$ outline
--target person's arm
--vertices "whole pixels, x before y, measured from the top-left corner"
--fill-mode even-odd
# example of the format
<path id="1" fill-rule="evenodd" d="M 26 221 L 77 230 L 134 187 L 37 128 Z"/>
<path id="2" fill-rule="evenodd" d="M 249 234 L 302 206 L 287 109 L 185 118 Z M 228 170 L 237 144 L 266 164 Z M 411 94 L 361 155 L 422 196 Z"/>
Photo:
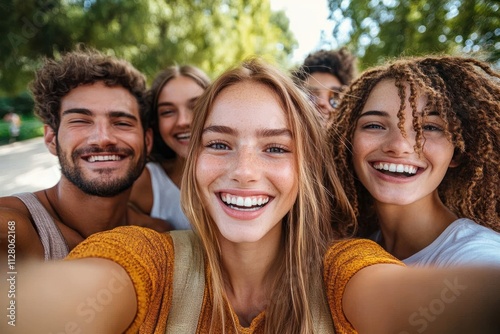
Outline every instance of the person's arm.
<path id="1" fill-rule="evenodd" d="M 0 203 L 0 268 L 8 263 L 8 261 L 20 261 L 26 259 L 31 259 L 44 260 L 44 250 L 38 234 L 29 217 L 22 211 L 15 207 L 17 199 L 11 198 L 1 198 Z"/>
<path id="2" fill-rule="evenodd" d="M 500 333 L 500 268 L 461 268 L 447 269 L 402 267 L 390 264 L 379 264 L 366 267 L 355 274 L 347 284 L 343 297 L 343 310 L 348 320 L 359 333 L 401 333 Z"/>
<path id="3" fill-rule="evenodd" d="M 132 322 L 136 313 L 137 306 L 135 291 L 131 280 L 123 268 L 110 260 L 94 258 L 85 259 L 47 263 L 31 263 L 27 265 L 18 265 L 15 274 L 6 275 L 8 284 L 1 284 L 2 288 L 0 299 L 1 308 L 7 315 L 0 323 L 0 333 L 122 333 Z"/>

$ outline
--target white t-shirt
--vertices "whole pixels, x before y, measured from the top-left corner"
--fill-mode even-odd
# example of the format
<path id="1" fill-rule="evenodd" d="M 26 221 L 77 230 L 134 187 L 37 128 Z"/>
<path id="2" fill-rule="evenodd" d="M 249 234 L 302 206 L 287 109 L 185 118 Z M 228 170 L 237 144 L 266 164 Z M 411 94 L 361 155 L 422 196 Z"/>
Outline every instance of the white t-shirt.
<path id="1" fill-rule="evenodd" d="M 459 218 L 451 224 L 428 246 L 411 256 L 403 260 L 406 265 L 415 266 L 425 266 L 432 265 L 440 267 L 447 267 L 457 265 L 489 265 L 500 266 L 500 234 L 486 227 L 480 225 L 467 218 Z M 381 239 L 381 233 L 378 231 L 370 238 L 378 243 Z"/>
<path id="2" fill-rule="evenodd" d="M 148 162 L 146 165 L 150 173 L 153 192 L 153 204 L 150 215 L 155 218 L 159 218 L 167 221 L 177 230 L 182 230 L 191 229 L 190 223 L 181 208 L 180 201 L 180 191 L 164 171 L 160 164 L 152 162 Z"/>

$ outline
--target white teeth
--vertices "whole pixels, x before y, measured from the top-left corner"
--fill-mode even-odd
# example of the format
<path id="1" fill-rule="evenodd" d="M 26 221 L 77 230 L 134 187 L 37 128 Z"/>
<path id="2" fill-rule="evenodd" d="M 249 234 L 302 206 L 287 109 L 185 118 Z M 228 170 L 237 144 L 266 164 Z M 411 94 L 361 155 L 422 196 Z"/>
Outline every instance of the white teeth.
<path id="1" fill-rule="evenodd" d="M 226 193 L 222 193 L 224 194 L 221 194 L 221 200 L 227 204 L 234 205 L 240 207 L 244 207 L 249 208 L 257 206 L 260 206 L 267 203 L 269 201 L 269 197 L 256 196 L 248 197 L 234 196 Z"/>
<path id="2" fill-rule="evenodd" d="M 190 138 L 190 133 L 182 133 L 184 134 L 180 134 L 176 135 L 176 138 L 180 140 L 186 140 Z"/>
<path id="3" fill-rule="evenodd" d="M 387 163 L 386 163 L 381 162 L 373 164 L 374 169 L 383 170 L 393 172 L 401 173 L 416 174 L 419 167 L 408 165 L 399 164 Z"/>
<path id="4" fill-rule="evenodd" d="M 96 156 L 92 156 L 88 158 L 89 163 L 90 162 L 101 161 L 118 161 L 122 159 L 117 155 L 106 155 L 104 156 L 98 155 Z"/>

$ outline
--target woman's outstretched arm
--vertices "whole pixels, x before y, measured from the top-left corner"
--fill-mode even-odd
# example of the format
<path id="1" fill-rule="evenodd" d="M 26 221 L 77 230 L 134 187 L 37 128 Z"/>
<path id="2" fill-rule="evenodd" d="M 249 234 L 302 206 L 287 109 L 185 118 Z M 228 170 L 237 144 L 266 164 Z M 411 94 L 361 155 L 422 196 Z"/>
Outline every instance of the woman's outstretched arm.
<path id="1" fill-rule="evenodd" d="M 27 265 L 19 265 L 14 272 L 7 273 L 7 284 L 1 283 L 2 289 L 0 297 L 1 309 L 7 313 L 7 317 L 3 316 L 0 325 L 0 332 L 5 333 L 123 333 L 132 322 L 135 316 L 137 307 L 135 291 L 131 280 L 123 268 L 119 265 L 109 260 L 97 258 L 89 258 L 78 260 L 62 261 L 51 263 L 31 263 Z"/>
<path id="2" fill-rule="evenodd" d="M 361 333 L 400 333 L 500 333 L 500 268 L 449 268 L 445 269 L 427 268 L 412 268 L 389 264 L 379 264 L 366 267 L 354 275 L 347 285 L 343 297 L 343 310 L 350 323 Z"/>

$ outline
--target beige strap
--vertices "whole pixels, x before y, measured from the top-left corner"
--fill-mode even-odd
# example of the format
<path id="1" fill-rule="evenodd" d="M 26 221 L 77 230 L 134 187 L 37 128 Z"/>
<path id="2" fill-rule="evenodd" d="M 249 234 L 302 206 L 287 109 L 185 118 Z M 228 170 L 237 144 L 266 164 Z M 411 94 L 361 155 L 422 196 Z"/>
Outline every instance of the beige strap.
<path id="1" fill-rule="evenodd" d="M 313 294 L 312 296 L 313 300 L 312 307 L 312 314 L 314 333 L 321 334 L 334 334 L 335 332 L 331 313 L 328 305 L 324 287 L 320 282 L 319 286 L 313 290 Z"/>
<path id="2" fill-rule="evenodd" d="M 62 259 L 68 255 L 69 249 L 63 236 L 53 219 L 34 194 L 26 192 L 27 193 L 18 193 L 13 195 L 21 200 L 29 210 L 34 222 L 42 244 L 44 249 L 44 257 L 45 261 Z"/>
<path id="3" fill-rule="evenodd" d="M 174 334 L 179 333 L 196 333 L 201 310 L 205 287 L 205 274 L 203 252 L 200 241 L 193 231 L 189 230 L 179 230 L 170 232 L 173 241 L 175 257 L 174 262 L 173 295 L 172 306 L 169 313 L 167 321 L 166 333 Z"/>

